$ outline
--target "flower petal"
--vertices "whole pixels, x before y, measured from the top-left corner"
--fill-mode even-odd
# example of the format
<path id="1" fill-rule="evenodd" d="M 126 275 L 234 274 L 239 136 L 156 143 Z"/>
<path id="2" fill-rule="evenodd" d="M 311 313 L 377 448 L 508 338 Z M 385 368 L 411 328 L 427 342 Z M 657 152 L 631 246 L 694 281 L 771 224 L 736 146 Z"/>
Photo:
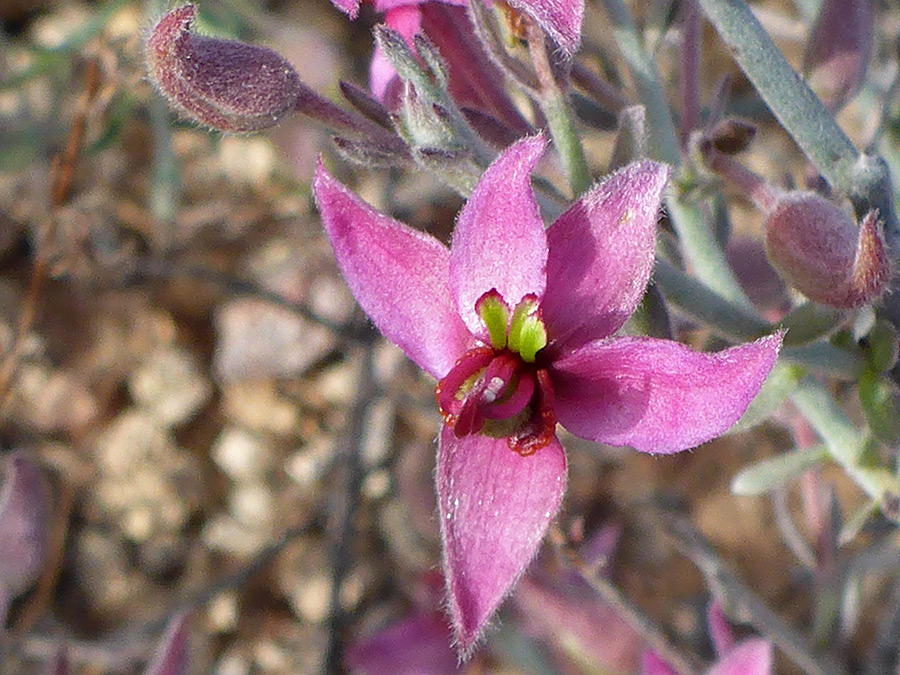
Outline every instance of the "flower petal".
<path id="1" fill-rule="evenodd" d="M 460 653 L 464 656 L 470 652 L 488 620 L 534 556 L 549 524 L 559 508 L 566 484 L 566 462 L 563 448 L 556 439 L 533 455 L 524 457 L 510 449 L 506 440 L 474 435 L 457 438 L 452 428 L 445 425 L 441 433 L 437 463 L 436 482 L 444 557 L 444 570 L 449 596 L 449 607 Z"/>
<path id="2" fill-rule="evenodd" d="M 569 57 L 577 51 L 580 41 L 585 5 L 584 0 L 509 0 L 510 6 L 517 10 L 525 12 L 534 18 L 540 25 L 559 45 Z"/>
<path id="3" fill-rule="evenodd" d="M 472 333 L 481 336 L 485 335 L 484 327 L 475 310 L 475 303 L 485 292 L 496 289 L 510 307 L 514 307 L 526 294 L 533 293 L 539 298 L 544 292 L 547 255 L 546 233 L 530 183 L 531 173 L 544 151 L 547 140 L 541 135 L 526 138 L 507 148 L 484 173 L 459 215 L 451 243 L 450 265 L 451 285 L 460 314 Z"/>
<path id="4" fill-rule="evenodd" d="M 374 6 L 377 11 L 386 12 L 394 8 L 404 6 L 426 4 L 432 0 L 374 0 Z M 438 4 L 444 4 L 464 6 L 468 0 L 436 0 Z"/>
<path id="5" fill-rule="evenodd" d="M 724 432 L 738 420 L 756 395 L 774 364 L 781 344 L 782 334 L 778 333 L 759 340 L 714 353 L 699 353 L 673 341 L 633 337 L 618 338 L 590 343 L 556 362 L 550 371 L 555 390 L 557 418 L 571 432 L 582 437 L 616 446 L 628 445 L 645 452 L 672 453 L 696 446 Z"/>
<path id="6" fill-rule="evenodd" d="M 170 620 L 164 635 L 156 649 L 152 662 L 148 665 L 144 675 L 187 675 L 190 669 L 189 646 L 189 628 L 186 614 L 178 614 Z"/>
<path id="7" fill-rule="evenodd" d="M 378 212 L 334 179 L 320 163 L 316 172 L 313 189 L 323 222 L 345 280 L 362 308 L 386 337 L 397 345 L 419 366 L 437 378 L 445 376 L 465 350 L 471 338 L 453 306 L 449 286 L 449 251 L 439 241 Z"/>
<path id="8" fill-rule="evenodd" d="M 386 673 L 393 675 L 445 675 L 449 673 L 462 672 L 462 668 L 458 668 L 457 658 L 450 645 L 450 630 L 445 617 L 435 613 L 417 613 L 390 625 L 370 636 L 351 643 L 345 652 L 344 665 L 353 673 L 360 675 L 378 675 Z"/>
<path id="9" fill-rule="evenodd" d="M 357 17 L 361 3 L 361 0 L 331 0 L 333 5 L 338 9 L 348 15 L 351 19 L 355 19 Z"/>
<path id="10" fill-rule="evenodd" d="M 0 480 L 0 497 L 0 586 L 5 587 L 10 597 L 18 595 L 34 582 L 41 572 L 46 555 L 50 509 L 44 482 L 40 468 L 18 451 L 0 460 Z"/>
<path id="11" fill-rule="evenodd" d="M 773 652 L 771 642 L 758 638 L 754 638 L 743 641 L 723 657 L 708 671 L 706 675 L 770 675 L 773 671 Z"/>
<path id="12" fill-rule="evenodd" d="M 636 308 L 649 280 L 654 260 L 656 229 L 663 191 L 671 171 L 666 165 L 646 160 L 634 163 L 607 178 L 582 197 L 548 229 L 549 255 L 547 265 L 547 286 L 542 306 L 542 314 L 557 353 L 564 353 L 596 339 L 607 337 L 620 328 Z"/>
<path id="13" fill-rule="evenodd" d="M 658 655 L 655 652 L 647 650 L 642 657 L 642 675 L 677 675 L 676 671 L 665 661 Z"/>
<path id="14" fill-rule="evenodd" d="M 721 605 L 717 600 L 713 600 L 709 606 L 707 614 L 707 620 L 710 636 L 717 654 L 723 655 L 731 651 L 735 643 L 735 638 L 731 627 L 728 622 Z"/>

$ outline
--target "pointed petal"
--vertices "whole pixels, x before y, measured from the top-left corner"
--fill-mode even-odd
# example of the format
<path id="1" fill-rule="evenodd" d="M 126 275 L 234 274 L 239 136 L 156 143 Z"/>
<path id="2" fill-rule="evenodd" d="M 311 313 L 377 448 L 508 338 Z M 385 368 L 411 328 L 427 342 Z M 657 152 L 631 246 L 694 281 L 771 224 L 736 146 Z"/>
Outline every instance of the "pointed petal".
<path id="1" fill-rule="evenodd" d="M 452 303 L 449 286 L 449 252 L 440 242 L 376 211 L 333 178 L 320 163 L 315 176 L 313 189 L 325 228 L 346 281 L 360 305 L 383 334 L 402 349 L 411 360 L 438 379 L 446 375 L 465 350 L 470 338 Z"/>
<path id="2" fill-rule="evenodd" d="M 530 183 L 531 173 L 544 151 L 547 141 L 542 135 L 522 139 L 504 151 L 484 173 L 459 215 L 452 240 L 450 259 L 451 285 L 461 316 L 473 334 L 482 335 L 484 329 L 475 309 L 476 300 L 493 288 L 497 290 L 509 306 L 513 307 L 527 294 L 532 293 L 540 298 L 544 291 L 547 254 L 546 234 Z"/>
<path id="3" fill-rule="evenodd" d="M 707 616 L 707 620 L 709 631 L 715 650 L 718 655 L 723 655 L 731 651 L 735 643 L 735 637 L 721 605 L 718 601 L 714 600 L 709 605 Z"/>
<path id="4" fill-rule="evenodd" d="M 654 652 L 647 650 L 642 657 L 642 667 L 641 671 L 642 675 L 677 675 L 675 670 L 665 661 Z"/>
<path id="5" fill-rule="evenodd" d="M 708 671 L 707 675 L 770 675 L 773 671 L 773 654 L 772 645 L 766 640 L 755 638 L 743 641 L 722 658 Z"/>
<path id="6" fill-rule="evenodd" d="M 461 656 L 470 652 L 487 622 L 534 556 L 549 524 L 559 508 L 566 484 L 566 462 L 563 448 L 556 439 L 533 455 L 524 457 L 510 449 L 506 440 L 473 435 L 457 439 L 452 428 L 445 425 L 440 439 L 437 463 L 436 481 L 444 556 L 444 570 L 449 596 L 449 608 Z"/>
<path id="7" fill-rule="evenodd" d="M 331 0 L 333 5 L 338 9 L 348 15 L 350 19 L 355 19 L 357 17 L 361 3 L 361 0 Z"/>
<path id="8" fill-rule="evenodd" d="M 783 335 L 779 333 L 716 353 L 699 353 L 673 341 L 631 337 L 618 338 L 590 343 L 556 362 L 551 371 L 556 398 L 556 411 L 559 421 L 571 432 L 582 437 L 616 446 L 628 445 L 645 452 L 672 453 L 696 446 L 724 432 L 738 420 L 756 395 L 774 364 Z"/>
<path id="9" fill-rule="evenodd" d="M 585 195 L 555 222 L 547 231 L 550 250 L 547 265 L 547 286 L 542 306 L 542 314 L 558 353 L 563 353 L 593 340 L 609 336 L 621 327 L 636 308 L 647 285 L 654 262 L 656 227 L 663 191 L 671 171 L 666 165 L 647 160 L 634 163 L 605 179 Z"/>
<path id="10" fill-rule="evenodd" d="M 444 616 L 434 613 L 417 613 L 390 625 L 368 637 L 351 643 L 345 651 L 344 664 L 355 675 L 379 675 L 387 673 L 394 675 L 445 675 L 462 671 L 450 643 L 451 636 L 449 627 Z"/>
<path id="11" fill-rule="evenodd" d="M 560 46 L 568 57 L 577 51 L 580 41 L 585 5 L 584 0 L 509 0 L 510 6 L 517 10 L 525 12 L 534 18 L 538 23 Z"/>
<path id="12" fill-rule="evenodd" d="M 156 650 L 153 660 L 148 666 L 144 675 L 187 675 L 189 671 L 188 624 L 186 615 L 180 614 L 171 619 L 164 635 Z"/>
<path id="13" fill-rule="evenodd" d="M 49 505 L 40 468 L 17 451 L 8 456 L 5 462 L 0 462 L 0 477 L 2 477 L 5 463 L 5 481 L 0 484 L 0 571 L 0 586 L 4 586 L 12 598 L 27 588 L 40 574 L 46 553 L 49 515 Z"/>

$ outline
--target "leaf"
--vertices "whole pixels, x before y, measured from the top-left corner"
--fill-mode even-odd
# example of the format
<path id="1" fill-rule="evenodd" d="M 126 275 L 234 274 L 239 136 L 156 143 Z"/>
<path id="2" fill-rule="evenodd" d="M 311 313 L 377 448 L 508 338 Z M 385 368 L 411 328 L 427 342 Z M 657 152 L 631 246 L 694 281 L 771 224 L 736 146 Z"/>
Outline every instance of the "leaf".
<path id="1" fill-rule="evenodd" d="M 896 385 L 870 367 L 863 370 L 858 380 L 858 390 L 859 398 L 862 409 L 873 435 L 886 444 L 893 446 L 900 443 L 900 392 Z"/>
<path id="2" fill-rule="evenodd" d="M 728 434 L 739 433 L 747 431 L 766 420 L 779 409 L 788 396 L 795 390 L 798 382 L 798 373 L 794 367 L 778 362 L 772 370 L 755 399 L 751 402 L 744 414 L 732 428 L 728 430 Z"/>
<path id="3" fill-rule="evenodd" d="M 798 449 L 767 459 L 741 470 L 732 480 L 731 488 L 733 494 L 745 496 L 756 496 L 773 491 L 814 466 L 829 458 L 827 448 L 822 443 L 808 448 Z"/>

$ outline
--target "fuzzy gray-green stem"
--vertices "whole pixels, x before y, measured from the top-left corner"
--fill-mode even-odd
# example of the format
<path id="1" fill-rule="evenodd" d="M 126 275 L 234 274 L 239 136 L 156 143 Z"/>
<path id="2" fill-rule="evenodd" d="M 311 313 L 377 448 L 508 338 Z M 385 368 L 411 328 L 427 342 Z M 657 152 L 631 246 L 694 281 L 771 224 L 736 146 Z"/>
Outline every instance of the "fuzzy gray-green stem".
<path id="1" fill-rule="evenodd" d="M 896 478 L 884 468 L 863 466 L 862 457 L 864 446 L 863 434 L 859 431 L 822 384 L 811 378 L 803 378 L 792 396 L 792 401 L 823 440 L 831 456 L 870 498 L 880 503 L 886 496 L 896 495 L 898 487 Z"/>
<path id="2" fill-rule="evenodd" d="M 642 43 L 630 13 L 623 0 L 603 0 L 620 52 L 628 67 L 639 99 L 646 109 L 646 118 L 649 135 L 649 152 L 651 157 L 678 166 L 681 162 L 681 148 L 656 64 Z M 677 191 L 667 197 L 666 204 L 688 261 L 692 266 L 695 275 L 725 298 L 748 309 L 752 306 L 736 279 L 711 229 L 705 221 L 698 206 L 682 198 Z"/>
<path id="3" fill-rule="evenodd" d="M 539 103 L 546 119 L 553 141 L 562 161 L 565 172 L 574 196 L 578 197 L 590 188 L 592 180 L 578 132 L 575 126 L 573 114 L 566 93 L 561 89 L 554 76 L 547 52 L 543 31 L 537 23 L 527 19 L 528 45 L 540 89 Z"/>

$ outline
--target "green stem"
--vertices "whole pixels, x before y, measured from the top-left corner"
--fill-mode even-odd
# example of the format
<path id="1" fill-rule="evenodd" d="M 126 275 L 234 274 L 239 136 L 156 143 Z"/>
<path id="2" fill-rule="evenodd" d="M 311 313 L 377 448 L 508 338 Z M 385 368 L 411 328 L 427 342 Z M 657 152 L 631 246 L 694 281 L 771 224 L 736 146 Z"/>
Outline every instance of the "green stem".
<path id="1" fill-rule="evenodd" d="M 811 378 L 804 378 L 799 383 L 797 388 L 792 395 L 792 401 L 825 443 L 831 456 L 857 484 L 862 489 L 876 502 L 880 502 L 888 494 L 897 494 L 896 479 L 886 469 L 862 466 L 864 443 L 864 437 L 822 384 Z"/>
<path id="2" fill-rule="evenodd" d="M 697 278 L 727 300 L 749 312 L 753 311 L 752 303 L 740 285 L 709 223 L 696 202 L 685 200 L 677 189 L 666 197 L 666 206 L 673 226 L 677 233 L 684 254 Z"/>
<path id="3" fill-rule="evenodd" d="M 562 161 L 564 170 L 574 196 L 578 197 L 590 188 L 592 181 L 580 137 L 575 126 L 574 116 L 566 94 L 559 86 L 555 79 L 549 59 L 542 29 L 534 22 L 528 19 L 528 44 L 540 89 L 539 103 L 548 125 L 552 139 Z"/>
<path id="4" fill-rule="evenodd" d="M 646 109 L 650 156 L 677 167 L 681 162 L 681 151 L 677 133 L 666 98 L 657 66 L 643 45 L 629 11 L 623 0 L 603 0 L 613 28 L 613 33 L 630 73 L 639 99 Z M 752 306 L 733 273 L 712 231 L 696 204 L 690 203 L 680 197 L 676 191 L 665 200 L 669 214 L 686 256 L 696 276 L 727 299 L 749 310 Z"/>
<path id="5" fill-rule="evenodd" d="M 622 0 L 603 0 L 613 29 L 613 33 L 621 54 L 629 70 L 639 99 L 646 108 L 647 125 L 650 131 L 649 146 L 651 156 L 677 166 L 681 158 L 680 147 L 676 131 L 656 64 L 644 48 L 628 8 Z"/>

